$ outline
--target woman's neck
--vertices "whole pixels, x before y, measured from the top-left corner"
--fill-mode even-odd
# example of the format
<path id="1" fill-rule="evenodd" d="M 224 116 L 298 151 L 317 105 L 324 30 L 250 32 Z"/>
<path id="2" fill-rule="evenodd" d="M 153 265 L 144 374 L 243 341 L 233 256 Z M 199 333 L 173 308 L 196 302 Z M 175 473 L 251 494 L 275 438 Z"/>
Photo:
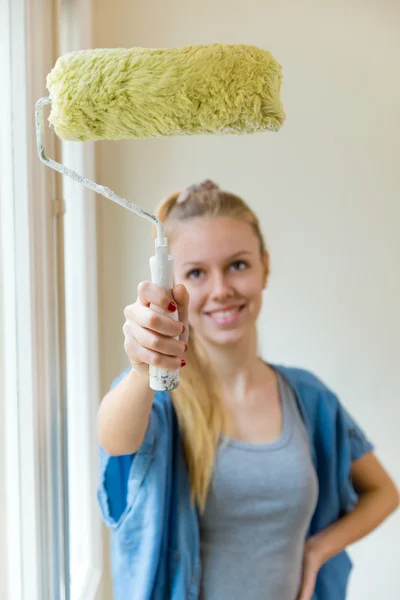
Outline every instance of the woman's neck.
<path id="1" fill-rule="evenodd" d="M 267 369 L 265 364 L 259 356 L 258 353 L 256 332 L 252 332 L 246 339 L 241 340 L 236 344 L 225 346 L 210 344 L 206 340 L 202 340 L 202 344 L 207 352 L 208 357 L 216 372 L 218 379 L 225 394 L 233 396 L 239 401 L 244 400 L 248 392 L 267 375 Z"/>

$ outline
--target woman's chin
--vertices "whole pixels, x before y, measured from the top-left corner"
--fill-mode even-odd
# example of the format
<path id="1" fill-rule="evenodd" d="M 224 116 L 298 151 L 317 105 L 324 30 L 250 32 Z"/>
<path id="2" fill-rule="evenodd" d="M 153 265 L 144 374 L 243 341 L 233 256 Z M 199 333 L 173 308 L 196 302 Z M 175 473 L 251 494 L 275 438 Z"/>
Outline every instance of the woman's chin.
<path id="1" fill-rule="evenodd" d="M 239 343 L 245 338 L 248 331 L 246 327 L 245 331 L 243 328 L 237 329 L 228 330 L 222 331 L 223 330 L 217 331 L 207 332 L 207 335 L 205 337 L 209 342 L 215 345 L 225 346 L 232 345 Z"/>

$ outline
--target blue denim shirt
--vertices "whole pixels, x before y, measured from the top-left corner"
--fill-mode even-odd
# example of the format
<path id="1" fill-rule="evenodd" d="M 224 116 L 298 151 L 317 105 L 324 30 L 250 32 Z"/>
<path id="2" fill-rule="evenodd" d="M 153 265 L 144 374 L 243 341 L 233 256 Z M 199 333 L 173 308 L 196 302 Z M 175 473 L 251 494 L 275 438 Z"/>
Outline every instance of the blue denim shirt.
<path id="1" fill-rule="evenodd" d="M 111 457 L 102 449 L 98 499 L 103 519 L 111 531 L 111 553 L 114 600 L 198 600 L 201 572 L 199 530 L 197 512 L 191 503 L 188 476 L 176 417 L 169 394 L 165 392 L 156 392 L 147 432 L 140 450 L 134 455 Z M 332 391 L 309 371 L 275 365 L 269 365 L 281 373 L 294 390 L 298 405 L 310 439 L 310 448 L 319 483 L 319 499 L 309 527 L 309 536 L 323 529 L 354 508 L 358 499 L 350 479 L 351 463 L 373 449 L 363 432 L 346 411 Z M 345 551 L 326 562 L 319 572 L 313 600 L 344 600 L 351 563 Z M 124 372 L 113 385 L 123 377 Z"/>

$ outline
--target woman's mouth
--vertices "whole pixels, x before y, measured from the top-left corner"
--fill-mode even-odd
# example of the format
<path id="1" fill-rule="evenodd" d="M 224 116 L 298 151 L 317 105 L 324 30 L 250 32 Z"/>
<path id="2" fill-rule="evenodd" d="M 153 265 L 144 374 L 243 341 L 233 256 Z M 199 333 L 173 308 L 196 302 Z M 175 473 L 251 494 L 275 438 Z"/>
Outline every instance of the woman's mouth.
<path id="1" fill-rule="evenodd" d="M 242 312 L 246 305 L 242 305 L 240 306 L 222 310 L 213 311 L 209 313 L 206 313 L 209 318 L 216 324 L 220 325 L 224 325 L 231 324 L 237 321 L 240 317 Z"/>

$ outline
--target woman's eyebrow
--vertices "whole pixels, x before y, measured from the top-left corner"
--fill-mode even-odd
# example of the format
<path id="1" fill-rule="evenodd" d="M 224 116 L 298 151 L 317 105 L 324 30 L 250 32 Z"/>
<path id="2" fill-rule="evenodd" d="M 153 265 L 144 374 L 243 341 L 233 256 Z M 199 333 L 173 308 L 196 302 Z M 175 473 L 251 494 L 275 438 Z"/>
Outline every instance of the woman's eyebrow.
<path id="1" fill-rule="evenodd" d="M 234 259 L 235 258 L 240 255 L 248 255 L 252 254 L 250 251 L 246 250 L 242 250 L 235 253 L 226 259 L 226 263 L 227 262 Z M 199 262 L 193 261 L 189 261 L 181 264 L 183 265 L 181 266 L 190 265 L 199 265 L 203 263 Z"/>

